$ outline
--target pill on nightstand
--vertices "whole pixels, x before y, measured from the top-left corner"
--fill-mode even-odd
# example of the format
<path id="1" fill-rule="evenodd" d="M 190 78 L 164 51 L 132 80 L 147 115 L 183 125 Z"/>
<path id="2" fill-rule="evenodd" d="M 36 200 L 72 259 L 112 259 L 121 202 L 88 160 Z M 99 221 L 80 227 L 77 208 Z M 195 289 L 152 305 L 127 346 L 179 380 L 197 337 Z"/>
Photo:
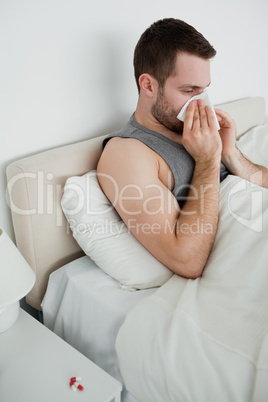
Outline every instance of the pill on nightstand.
<path id="1" fill-rule="evenodd" d="M 77 382 L 72 383 L 81 391 L 83 390 L 83 386 Z"/>
<path id="2" fill-rule="evenodd" d="M 77 387 L 75 386 L 73 382 L 70 382 L 70 387 L 75 393 L 77 391 Z"/>
<path id="3" fill-rule="evenodd" d="M 72 382 L 80 381 L 83 379 L 80 377 L 73 377 L 69 380 Z"/>

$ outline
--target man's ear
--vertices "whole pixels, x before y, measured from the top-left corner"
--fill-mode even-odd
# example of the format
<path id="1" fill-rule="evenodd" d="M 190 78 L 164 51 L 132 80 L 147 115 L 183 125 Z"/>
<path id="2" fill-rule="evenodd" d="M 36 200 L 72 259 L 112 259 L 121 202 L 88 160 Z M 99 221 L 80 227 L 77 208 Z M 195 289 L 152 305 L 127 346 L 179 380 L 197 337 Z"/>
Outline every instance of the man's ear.
<path id="1" fill-rule="evenodd" d="M 151 75 L 147 73 L 142 73 L 144 74 L 140 75 L 139 80 L 140 90 L 144 92 L 147 96 L 152 97 L 154 96 L 157 91 L 158 85 L 157 87 L 157 82 Z"/>

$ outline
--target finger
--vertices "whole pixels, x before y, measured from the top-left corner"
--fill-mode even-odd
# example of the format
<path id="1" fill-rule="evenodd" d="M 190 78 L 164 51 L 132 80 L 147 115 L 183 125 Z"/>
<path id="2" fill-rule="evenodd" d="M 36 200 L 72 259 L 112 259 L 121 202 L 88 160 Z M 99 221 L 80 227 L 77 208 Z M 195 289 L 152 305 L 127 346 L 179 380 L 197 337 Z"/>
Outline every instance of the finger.
<path id="1" fill-rule="evenodd" d="M 206 106 L 207 115 L 208 123 L 210 127 L 216 127 L 217 129 L 217 125 L 215 120 L 215 116 L 213 110 L 210 106 Z"/>
<path id="2" fill-rule="evenodd" d="M 190 101 L 189 107 L 188 105 L 184 121 L 184 128 L 190 130 L 192 129 L 194 116 L 195 112 L 197 108 L 196 106 L 196 102 L 195 100 L 191 102 Z"/>
<path id="3" fill-rule="evenodd" d="M 223 110 L 216 108 L 214 108 L 215 112 L 221 116 L 229 117 L 230 119 L 230 117 L 228 113 L 223 111 Z"/>
<path id="4" fill-rule="evenodd" d="M 216 108 L 214 109 L 217 116 L 221 117 L 222 120 L 225 120 L 229 122 L 232 122 L 233 120 L 229 114 L 220 109 L 216 109 Z"/>
<path id="5" fill-rule="evenodd" d="M 217 116 L 219 122 L 222 122 L 226 120 L 226 117 L 228 120 L 228 116 L 230 118 L 227 113 L 222 111 L 223 110 L 217 109 L 216 108 L 214 109 Z"/>
<path id="6" fill-rule="evenodd" d="M 220 124 L 226 126 L 231 127 L 235 127 L 235 122 L 227 112 L 223 111 L 220 109 L 214 108 L 216 109 L 214 109 Z"/>
<path id="7" fill-rule="evenodd" d="M 207 127 L 208 125 L 208 120 L 207 113 L 205 107 L 205 103 L 203 99 L 199 99 L 198 101 L 199 113 L 200 117 L 200 121 L 201 127 Z"/>
<path id="8" fill-rule="evenodd" d="M 192 128 L 195 129 L 199 129 L 200 127 L 200 119 L 199 108 L 197 107 L 196 106 L 193 117 L 193 121 Z"/>

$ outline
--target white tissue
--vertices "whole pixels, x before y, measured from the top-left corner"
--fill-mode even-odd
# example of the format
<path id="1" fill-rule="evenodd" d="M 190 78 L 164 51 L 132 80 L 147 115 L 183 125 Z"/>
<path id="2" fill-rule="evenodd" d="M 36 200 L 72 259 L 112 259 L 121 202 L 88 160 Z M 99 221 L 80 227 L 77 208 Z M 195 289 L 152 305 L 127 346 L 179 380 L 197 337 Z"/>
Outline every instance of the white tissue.
<path id="1" fill-rule="evenodd" d="M 188 100 L 182 108 L 177 117 L 179 120 L 184 121 L 186 113 L 187 108 L 191 101 L 200 99 L 204 99 L 206 105 L 210 106 L 212 108 L 214 115 L 218 131 L 220 128 L 220 126 L 214 109 L 213 106 L 211 99 L 210 99 L 208 94 L 207 91 L 203 91 L 201 94 L 194 96 Z"/>

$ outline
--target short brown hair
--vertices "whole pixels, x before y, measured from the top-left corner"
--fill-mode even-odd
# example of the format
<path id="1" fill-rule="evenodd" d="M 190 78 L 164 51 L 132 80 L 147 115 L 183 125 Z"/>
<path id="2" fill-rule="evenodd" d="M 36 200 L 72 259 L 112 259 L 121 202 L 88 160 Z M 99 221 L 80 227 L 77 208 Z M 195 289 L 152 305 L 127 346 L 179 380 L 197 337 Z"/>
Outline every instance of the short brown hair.
<path id="1" fill-rule="evenodd" d="M 144 73 L 150 74 L 157 80 L 160 87 L 163 87 L 167 78 L 172 75 L 174 71 L 177 54 L 181 52 L 189 53 L 200 57 L 204 59 L 211 59 L 216 55 L 216 51 L 210 43 L 205 39 L 203 35 L 190 25 L 181 20 L 172 18 L 166 18 L 153 23 L 141 36 L 136 46 L 134 54 L 134 72 L 138 90 L 140 92 L 139 79 L 140 75 Z"/>

